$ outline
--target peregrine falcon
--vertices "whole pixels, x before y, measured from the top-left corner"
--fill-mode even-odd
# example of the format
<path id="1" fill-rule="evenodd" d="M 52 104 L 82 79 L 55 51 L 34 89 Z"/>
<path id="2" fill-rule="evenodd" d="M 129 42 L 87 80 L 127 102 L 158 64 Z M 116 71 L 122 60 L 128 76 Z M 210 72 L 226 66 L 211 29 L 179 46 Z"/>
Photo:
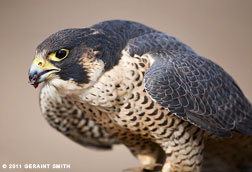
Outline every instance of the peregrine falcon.
<path id="1" fill-rule="evenodd" d="M 142 171 L 183 172 L 218 171 L 222 172 L 239 171 L 252 171 L 252 106 L 230 75 L 219 66 L 210 60 L 199 55 L 191 48 L 174 37 L 139 23 L 120 20 L 103 21 L 88 28 L 74 28 L 58 31 L 47 38 L 37 47 L 35 57 L 29 71 L 29 81 L 35 87 L 44 82 L 40 95 L 40 107 L 45 118 L 53 127 L 71 139 L 85 146 L 97 147 L 102 149 L 111 148 L 112 144 L 123 143 L 142 164 Z"/>

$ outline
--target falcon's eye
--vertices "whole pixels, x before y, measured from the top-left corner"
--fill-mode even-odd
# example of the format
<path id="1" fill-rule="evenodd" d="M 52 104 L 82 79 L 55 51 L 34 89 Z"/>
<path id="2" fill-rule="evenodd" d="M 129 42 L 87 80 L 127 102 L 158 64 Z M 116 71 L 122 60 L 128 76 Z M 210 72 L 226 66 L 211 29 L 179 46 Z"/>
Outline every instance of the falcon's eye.
<path id="1" fill-rule="evenodd" d="M 62 58 L 66 57 L 67 53 L 67 51 L 62 49 L 62 50 L 57 51 L 55 56 L 60 59 L 64 59 Z"/>
<path id="2" fill-rule="evenodd" d="M 48 58 L 53 61 L 60 61 L 64 59 L 68 56 L 69 50 L 65 49 L 61 49 L 57 51 L 50 54 Z"/>

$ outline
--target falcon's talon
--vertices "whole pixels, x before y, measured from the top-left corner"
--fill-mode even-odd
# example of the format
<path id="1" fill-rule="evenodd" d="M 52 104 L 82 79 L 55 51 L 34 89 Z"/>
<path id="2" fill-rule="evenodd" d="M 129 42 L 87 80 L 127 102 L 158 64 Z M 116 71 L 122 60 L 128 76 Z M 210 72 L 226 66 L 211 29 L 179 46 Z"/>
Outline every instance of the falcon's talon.
<path id="1" fill-rule="evenodd" d="M 199 172 L 209 167 L 206 171 L 218 171 L 216 167 L 222 167 L 221 171 L 248 170 L 240 169 L 243 164 L 251 164 L 252 158 L 252 147 L 246 146 L 252 144 L 252 106 L 235 82 L 220 66 L 196 53 L 187 45 L 171 36 L 141 24 L 134 22 L 118 20 L 112 20 L 99 23 L 88 28 L 62 30 L 50 36 L 37 47 L 35 58 L 29 70 L 29 81 L 35 88 L 42 82 L 46 81 L 40 93 L 40 104 L 42 112 L 50 125 L 74 141 L 84 146 L 89 146 L 102 149 L 110 149 L 113 144 L 124 143 L 145 167 L 151 169 L 158 163 L 162 163 L 162 172 L 185 171 Z M 216 139 L 221 136 L 224 139 Z M 138 171 L 144 168 L 137 168 Z"/>
<path id="2" fill-rule="evenodd" d="M 121 171 L 123 172 L 142 172 L 143 169 L 141 167 L 137 167 L 135 168 L 128 168 Z"/>
<path id="3" fill-rule="evenodd" d="M 153 170 L 151 170 L 151 168 L 159 166 L 162 167 L 162 164 L 150 164 L 148 165 L 144 165 L 140 167 L 130 168 L 124 169 L 123 172 L 153 172 Z M 155 172 L 157 172 L 156 170 Z"/>

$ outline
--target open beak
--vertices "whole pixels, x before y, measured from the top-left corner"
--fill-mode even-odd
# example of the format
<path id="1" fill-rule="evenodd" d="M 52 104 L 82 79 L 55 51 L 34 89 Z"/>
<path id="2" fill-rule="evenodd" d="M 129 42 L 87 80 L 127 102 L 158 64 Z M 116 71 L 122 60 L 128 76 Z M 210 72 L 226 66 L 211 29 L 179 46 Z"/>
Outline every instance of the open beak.
<path id="1" fill-rule="evenodd" d="M 49 61 L 39 58 L 35 58 L 29 70 L 29 83 L 35 87 L 36 89 L 40 83 L 44 81 L 49 78 L 49 77 L 52 73 L 59 72 L 60 70 L 60 69 L 51 64 Z"/>

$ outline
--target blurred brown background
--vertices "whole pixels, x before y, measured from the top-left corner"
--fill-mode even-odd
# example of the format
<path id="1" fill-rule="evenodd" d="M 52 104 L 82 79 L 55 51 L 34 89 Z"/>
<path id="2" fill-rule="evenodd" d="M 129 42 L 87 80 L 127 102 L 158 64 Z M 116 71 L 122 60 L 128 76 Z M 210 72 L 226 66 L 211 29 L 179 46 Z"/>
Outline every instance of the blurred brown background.
<path id="1" fill-rule="evenodd" d="M 84 148 L 72 142 L 50 127 L 41 115 L 38 103 L 38 97 L 39 89 L 35 89 L 27 83 L 28 79 L 28 69 L 32 61 L 36 46 L 50 34 L 64 28 L 75 27 L 87 27 L 101 21 L 111 19 L 126 19 L 140 22 L 175 36 L 190 46 L 201 55 L 209 58 L 219 64 L 232 75 L 248 98 L 252 103 L 252 0 L 226 0 L 198 1 L 194 0 L 182 1 L 131 0 L 123 1 L 116 0 L 112 1 L 56 0 L 0 0 L 0 71 L 1 75 L 0 96 L 0 171 L 4 171 L 1 167 L 3 163 L 62 163 L 71 164 L 71 170 L 28 170 L 32 171 L 64 171 L 105 172 L 117 172 L 129 167 L 135 167 L 140 165 L 124 146 L 117 146 L 111 151 L 95 151 Z M 25 171 L 24 169 L 14 170 L 5 170 L 7 172 Z"/>

